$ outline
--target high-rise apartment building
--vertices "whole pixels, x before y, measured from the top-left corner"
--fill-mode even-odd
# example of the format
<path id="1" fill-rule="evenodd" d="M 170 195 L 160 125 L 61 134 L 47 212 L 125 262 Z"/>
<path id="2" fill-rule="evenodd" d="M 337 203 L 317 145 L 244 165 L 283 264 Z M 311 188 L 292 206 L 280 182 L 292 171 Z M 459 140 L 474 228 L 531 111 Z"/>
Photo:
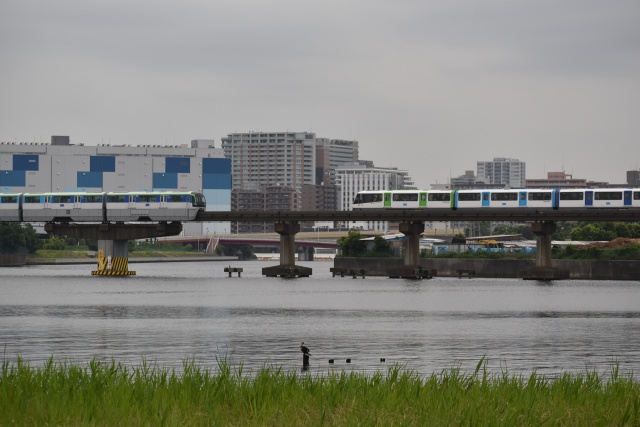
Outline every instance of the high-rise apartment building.
<path id="1" fill-rule="evenodd" d="M 341 165 L 348 164 L 352 164 L 358 161 L 359 154 L 357 141 L 351 141 L 334 139 L 320 138 L 316 138 L 316 184 L 328 186 L 336 184 L 336 168 Z"/>
<path id="2" fill-rule="evenodd" d="M 288 186 L 272 185 L 274 186 L 264 186 L 258 190 L 250 189 L 232 190 L 232 210 L 237 211 L 295 211 L 300 210 L 301 200 L 300 191 Z M 272 233 L 274 230 L 274 221 L 232 221 L 230 229 L 232 233 Z"/>
<path id="3" fill-rule="evenodd" d="M 302 191 L 302 186 L 306 184 L 315 184 L 315 143 L 316 137 L 314 133 L 305 133 L 277 132 L 271 133 L 252 132 L 230 134 L 221 139 L 225 157 L 231 160 L 232 188 L 236 190 L 258 190 L 265 186 L 271 186 L 278 185 L 291 187 L 298 191 Z"/>
<path id="4" fill-rule="evenodd" d="M 100 144 L 96 146 L 72 145 L 68 136 L 52 136 L 51 144 L 31 142 L 0 142 L 0 192 L 70 192 L 74 191 L 117 192 L 177 190 L 203 192 L 207 201 L 207 211 L 225 211 L 230 209 L 231 179 L 230 160 L 225 158 L 222 150 L 214 147 L 213 140 L 193 140 L 190 145 L 122 145 Z M 185 233 L 197 233 L 222 231 L 224 223 L 185 223 Z"/>
<path id="5" fill-rule="evenodd" d="M 504 184 L 511 188 L 521 188 L 525 186 L 526 172 L 526 163 L 522 162 L 517 159 L 501 158 L 494 158 L 493 161 L 477 161 L 477 178 L 487 178 L 490 184 Z"/>
<path id="6" fill-rule="evenodd" d="M 353 201 L 357 193 L 361 191 L 372 190 L 392 190 L 415 189 L 414 183 L 407 172 L 396 168 L 390 168 L 376 167 L 369 163 L 364 162 L 348 165 L 343 165 L 336 168 L 336 183 L 339 193 L 338 192 L 339 201 L 338 206 L 339 210 L 351 211 L 353 207 Z M 389 230 L 389 224 L 385 221 L 370 221 L 356 224 L 350 224 L 350 226 L 361 226 L 368 229 Z"/>

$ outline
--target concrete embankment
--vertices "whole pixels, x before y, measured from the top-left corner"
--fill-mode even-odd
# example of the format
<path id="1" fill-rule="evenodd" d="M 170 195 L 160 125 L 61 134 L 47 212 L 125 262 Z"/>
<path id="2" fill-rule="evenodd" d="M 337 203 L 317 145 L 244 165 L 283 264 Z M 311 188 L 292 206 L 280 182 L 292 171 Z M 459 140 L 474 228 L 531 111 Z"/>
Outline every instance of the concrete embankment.
<path id="1" fill-rule="evenodd" d="M 441 258 L 420 259 L 420 266 L 425 269 L 435 269 L 439 277 L 458 277 L 458 270 L 470 270 L 474 272 L 475 277 L 504 278 L 517 278 L 520 271 L 533 268 L 535 264 L 535 260 L 482 259 Z M 627 261 L 595 260 L 552 260 L 552 266 L 556 268 L 570 271 L 570 279 L 599 280 L 640 280 L 640 260 Z M 404 260 L 399 258 L 335 258 L 334 267 L 358 270 L 364 269 L 367 276 L 386 276 L 389 269 L 398 268 L 404 266 Z"/>
<path id="2" fill-rule="evenodd" d="M 28 258 L 28 254 L 16 253 L 7 253 L 9 254 L 0 253 L 0 266 L 21 266 L 26 264 Z"/>
<path id="3" fill-rule="evenodd" d="M 225 262 L 230 261 L 236 261 L 238 257 L 214 256 L 198 256 L 196 257 L 130 257 L 128 260 L 129 263 L 148 263 L 171 262 L 212 262 L 221 261 Z M 96 264 L 97 260 L 93 258 L 30 258 L 27 261 L 27 265 L 54 265 L 77 264 Z"/>

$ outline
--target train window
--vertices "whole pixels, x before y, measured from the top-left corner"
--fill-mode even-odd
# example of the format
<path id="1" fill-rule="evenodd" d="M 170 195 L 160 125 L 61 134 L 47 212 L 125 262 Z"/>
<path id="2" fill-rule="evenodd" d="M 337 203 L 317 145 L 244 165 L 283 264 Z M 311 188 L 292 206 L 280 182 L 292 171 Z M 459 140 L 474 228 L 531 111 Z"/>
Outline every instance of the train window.
<path id="1" fill-rule="evenodd" d="M 52 203 L 73 203 L 74 199 L 74 196 L 66 195 L 58 195 L 54 196 L 50 196 L 49 202 Z"/>
<path id="2" fill-rule="evenodd" d="M 182 202 L 186 201 L 186 197 L 188 196 L 178 195 L 168 195 L 167 198 L 167 202 L 172 203 Z M 193 196 L 191 196 L 191 201 L 193 201 Z"/>
<path id="3" fill-rule="evenodd" d="M 439 201 L 446 202 L 450 201 L 450 193 L 428 193 L 428 200 L 431 201 Z"/>
<path id="4" fill-rule="evenodd" d="M 528 200 L 533 201 L 550 201 L 551 199 L 551 193 L 549 192 L 529 192 L 528 195 Z"/>
<path id="5" fill-rule="evenodd" d="M 17 203 L 18 201 L 18 197 L 16 196 L 1 196 L 0 199 L 0 203 Z"/>
<path id="6" fill-rule="evenodd" d="M 107 198 L 107 202 L 112 203 L 125 203 L 129 201 L 129 196 L 125 195 L 108 195 Z"/>
<path id="7" fill-rule="evenodd" d="M 85 195 L 83 198 L 83 203 L 101 203 L 102 201 L 102 195 Z"/>
<path id="8" fill-rule="evenodd" d="M 622 192 L 614 192 L 608 191 L 610 192 L 594 192 L 594 200 L 622 200 Z"/>
<path id="9" fill-rule="evenodd" d="M 393 201 L 418 201 L 418 193 L 394 193 L 393 196 Z"/>
<path id="10" fill-rule="evenodd" d="M 374 202 L 378 202 L 382 201 L 382 194 L 378 193 L 374 194 L 358 194 L 354 200 L 354 204 L 370 203 Z"/>
<path id="11" fill-rule="evenodd" d="M 640 200 L 640 192 L 634 192 L 633 195 L 634 196 L 633 199 L 636 200 Z"/>
<path id="12" fill-rule="evenodd" d="M 427 196 L 426 193 L 420 193 L 420 201 L 425 201 L 427 200 Z"/>
<path id="13" fill-rule="evenodd" d="M 584 193 L 582 192 L 561 192 L 560 195 L 560 200 L 574 201 L 579 200 L 583 200 L 584 198 Z"/>
<path id="14" fill-rule="evenodd" d="M 527 193 L 525 192 L 521 192 L 520 195 L 520 199 L 521 201 L 525 201 L 527 198 Z"/>
<path id="15" fill-rule="evenodd" d="M 41 203 L 41 197 L 39 196 L 25 196 L 24 199 L 24 203 Z"/>
<path id="16" fill-rule="evenodd" d="M 518 194 L 514 192 L 495 192 L 491 193 L 491 200 L 494 201 L 517 201 L 518 199 Z"/>
<path id="17" fill-rule="evenodd" d="M 479 193 L 458 193 L 458 200 L 461 201 L 480 201 L 481 199 L 481 194 Z"/>
<path id="18" fill-rule="evenodd" d="M 386 202 L 390 202 L 391 200 L 391 195 L 390 193 L 386 193 L 385 196 L 385 200 Z"/>
<path id="19" fill-rule="evenodd" d="M 156 195 L 152 195 L 144 194 L 142 195 L 138 195 L 136 201 L 141 203 L 158 202 L 160 197 L 161 196 Z"/>
<path id="20" fill-rule="evenodd" d="M 483 199 L 484 201 L 488 201 L 489 199 L 489 193 L 483 193 Z"/>

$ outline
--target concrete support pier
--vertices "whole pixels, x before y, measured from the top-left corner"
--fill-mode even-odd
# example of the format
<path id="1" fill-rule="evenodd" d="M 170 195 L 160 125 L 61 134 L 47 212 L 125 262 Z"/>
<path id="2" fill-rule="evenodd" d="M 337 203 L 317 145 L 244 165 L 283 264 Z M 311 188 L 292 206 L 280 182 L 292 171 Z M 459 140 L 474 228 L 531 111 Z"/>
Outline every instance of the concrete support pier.
<path id="1" fill-rule="evenodd" d="M 92 275 L 103 276 L 123 276 L 136 275 L 135 271 L 128 270 L 128 257 L 129 251 L 128 240 L 177 235 L 182 231 L 182 225 L 179 221 L 170 223 L 146 224 L 65 224 L 47 223 L 44 230 L 56 236 L 66 236 L 81 239 L 89 239 L 98 240 L 98 250 L 97 269 L 91 272 Z"/>
<path id="2" fill-rule="evenodd" d="M 431 278 L 433 274 L 430 270 L 424 269 L 420 266 L 419 249 L 419 244 L 420 236 L 424 231 L 425 227 L 422 221 L 414 222 L 401 222 L 399 225 L 399 231 L 405 235 L 403 246 L 404 254 L 404 266 L 400 268 L 395 268 L 388 271 L 389 278 Z"/>
<path id="3" fill-rule="evenodd" d="M 556 231 L 556 224 L 552 221 L 544 221 L 542 222 L 536 222 L 532 224 L 532 231 L 537 236 L 536 255 L 536 264 L 534 268 L 519 272 L 518 276 L 526 280 L 559 280 L 569 278 L 569 271 L 552 267 L 551 260 L 551 249 L 552 251 L 551 238 L 552 234 Z"/>
<path id="4" fill-rule="evenodd" d="M 90 273 L 95 276 L 123 276 L 136 275 L 136 272 L 128 270 L 128 257 L 129 251 L 128 244 L 128 240 L 98 240 L 98 247 L 97 270 L 94 270 Z"/>
<path id="5" fill-rule="evenodd" d="M 275 231 L 280 235 L 280 265 L 271 267 L 262 268 L 262 274 L 268 277 L 308 277 L 313 273 L 311 268 L 299 266 L 295 264 L 295 236 L 300 230 L 300 224 L 296 221 L 285 221 L 281 222 L 277 222 L 274 226 Z"/>

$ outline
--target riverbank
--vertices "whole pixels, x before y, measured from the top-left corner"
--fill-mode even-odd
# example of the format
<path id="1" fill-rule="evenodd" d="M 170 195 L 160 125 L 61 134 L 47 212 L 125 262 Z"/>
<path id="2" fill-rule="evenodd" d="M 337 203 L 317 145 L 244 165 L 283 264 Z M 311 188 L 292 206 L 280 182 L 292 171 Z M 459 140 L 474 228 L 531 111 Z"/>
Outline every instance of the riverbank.
<path id="1" fill-rule="evenodd" d="M 51 359 L 41 367 L 32 367 L 19 361 L 16 365 L 3 362 L 0 380 L 0 425 L 278 425 L 519 425 L 638 425 L 640 418 L 638 408 L 639 384 L 630 377 L 620 377 L 614 365 L 606 379 L 595 372 L 562 375 L 553 379 L 533 374 L 525 378 L 508 374 L 492 375 L 485 373 L 482 359 L 473 373 L 464 373 L 454 369 L 424 377 L 395 365 L 375 374 L 328 372 L 322 375 L 282 371 L 279 367 L 266 367 L 253 374 L 233 369 L 223 360 L 214 372 L 185 361 L 182 373 L 144 364 L 136 368 L 128 368 L 118 363 L 93 360 L 86 365 L 57 364 Z"/>

